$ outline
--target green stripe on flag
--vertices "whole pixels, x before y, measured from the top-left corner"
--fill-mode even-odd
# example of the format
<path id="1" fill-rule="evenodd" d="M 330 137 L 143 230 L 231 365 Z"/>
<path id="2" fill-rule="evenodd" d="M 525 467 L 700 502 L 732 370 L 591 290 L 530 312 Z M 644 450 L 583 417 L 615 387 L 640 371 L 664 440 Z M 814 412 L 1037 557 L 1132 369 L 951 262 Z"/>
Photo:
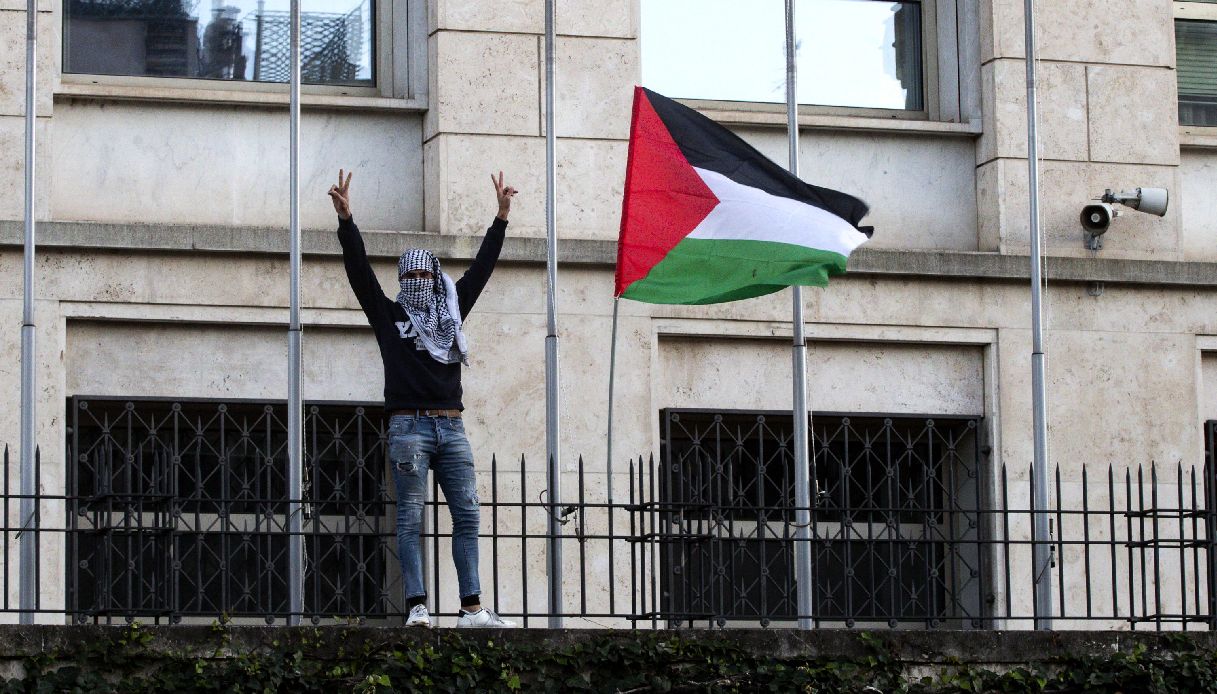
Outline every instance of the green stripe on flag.
<path id="1" fill-rule="evenodd" d="M 622 292 L 623 297 L 642 302 L 665 304 L 710 304 L 751 298 L 776 292 L 789 286 L 826 286 L 830 275 L 844 274 L 848 258 L 842 254 L 792 244 L 752 240 L 729 240 L 684 238 L 643 278 L 633 283 Z"/>

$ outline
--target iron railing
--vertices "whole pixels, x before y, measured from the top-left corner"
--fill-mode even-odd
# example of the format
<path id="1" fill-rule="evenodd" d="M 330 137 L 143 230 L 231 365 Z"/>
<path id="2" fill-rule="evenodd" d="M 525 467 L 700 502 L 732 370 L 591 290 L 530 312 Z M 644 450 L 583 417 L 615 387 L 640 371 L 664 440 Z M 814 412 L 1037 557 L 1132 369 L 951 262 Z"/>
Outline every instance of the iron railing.
<path id="1" fill-rule="evenodd" d="M 22 520 L 15 462 L 6 450 L 0 504 L 0 622 L 18 613 L 18 543 L 32 537 L 38 545 L 36 612 L 78 622 L 148 621 L 170 623 L 227 619 L 283 624 L 288 615 L 285 403 L 144 400 L 82 397 L 69 400 L 64 459 L 38 458 L 38 515 Z M 543 626 L 548 616 L 545 552 L 550 512 L 561 518 L 565 560 L 564 613 L 568 626 L 648 627 L 795 626 L 793 479 L 789 413 L 665 410 L 660 413 L 661 455 L 633 460 L 614 475 L 578 459 L 560 507 L 545 498 L 543 469 L 520 459 L 480 461 L 483 599 L 526 626 Z M 981 418 L 816 413 L 812 423 L 815 489 L 811 529 L 816 625 L 915 628 L 1032 628 L 1033 613 L 1030 471 L 993 466 Z M 1052 506 L 1056 628 L 1212 629 L 1217 611 L 1213 469 L 1217 421 L 1206 424 L 1206 461 L 1193 465 L 1054 469 Z M 404 617 L 383 411 L 371 404 L 308 403 L 306 417 L 304 610 L 299 616 L 314 623 L 353 620 L 392 625 Z M 447 545 L 451 526 L 435 486 L 426 507 L 423 544 L 432 612 L 450 620 L 458 608 Z"/>

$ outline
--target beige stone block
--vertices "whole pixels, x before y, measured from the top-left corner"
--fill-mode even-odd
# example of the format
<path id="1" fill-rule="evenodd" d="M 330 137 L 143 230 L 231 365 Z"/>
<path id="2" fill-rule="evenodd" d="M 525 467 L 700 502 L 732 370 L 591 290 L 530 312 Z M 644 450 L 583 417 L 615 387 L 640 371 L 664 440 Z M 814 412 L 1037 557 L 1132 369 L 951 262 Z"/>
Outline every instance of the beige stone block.
<path id="1" fill-rule="evenodd" d="M 435 158 L 430 166 L 438 173 L 437 178 L 428 179 L 428 189 L 434 189 L 435 210 L 428 209 L 428 229 L 447 234 L 481 234 L 497 211 L 494 191 L 488 177 L 493 172 L 503 171 L 506 181 L 521 191 L 513 200 L 508 234 L 514 236 L 545 237 L 544 139 L 538 138 L 443 134 L 428 142 L 429 156 Z"/>
<path id="2" fill-rule="evenodd" d="M 976 202 L 978 210 L 985 210 L 985 214 L 977 214 L 977 238 L 979 251 L 996 251 L 1001 248 L 1002 204 L 1005 187 L 1002 178 L 1008 174 L 1009 168 L 1000 160 L 993 160 L 976 167 Z"/>
<path id="3" fill-rule="evenodd" d="M 1047 159 L 1086 161 L 1088 157 L 1086 66 L 1072 63 L 1042 63 L 1037 73 L 1037 133 L 1040 158 Z M 1025 67 L 1021 61 L 1005 59 L 994 61 L 982 67 L 982 99 L 984 112 L 987 116 L 986 129 L 977 146 L 977 163 L 983 163 L 999 157 L 1027 157 L 1027 125 Z"/>
<path id="4" fill-rule="evenodd" d="M 0 219 L 20 220 L 24 218 L 25 182 L 25 117 L 11 116 L 0 116 L 0 169 L 10 173 L 0 179 Z M 35 219 L 46 219 L 49 215 L 49 201 L 53 195 L 52 182 L 57 187 L 64 183 L 54 177 L 48 165 L 52 159 L 51 152 L 53 148 L 51 122 L 50 118 L 38 118 L 35 130 L 36 145 L 35 164 Z"/>
<path id="5" fill-rule="evenodd" d="M 429 0 L 429 16 L 430 32 L 441 30 L 457 30 L 505 33 L 525 33 L 540 34 L 544 32 L 544 0 Z"/>
<path id="6" fill-rule="evenodd" d="M 493 171 L 503 170 L 507 180 L 522 191 L 514 200 L 508 232 L 512 236 L 545 237 L 544 140 L 537 138 L 443 135 L 427 144 L 435 162 L 429 165 L 438 171 L 437 190 L 432 201 L 435 206 L 432 230 L 453 234 L 480 234 L 495 212 L 494 194 L 487 177 Z M 556 196 L 558 203 L 556 221 L 559 236 L 565 238 L 615 239 L 617 235 L 627 146 L 625 142 L 591 140 L 559 139 L 557 143 L 558 173 Z"/>
<path id="7" fill-rule="evenodd" d="M 1162 187 L 1174 191 L 1179 189 L 1177 167 L 1046 161 L 1040 165 L 1040 222 L 1045 251 L 1060 255 L 1087 256 L 1094 253 L 1084 248 L 1079 216 L 1083 206 L 1091 202 L 1107 188 Z M 985 220 L 982 214 L 982 238 L 991 241 L 996 229 L 1001 251 L 1025 253 L 1029 247 L 1028 220 L 1027 164 L 1025 160 L 1002 159 L 983 166 L 978 180 L 983 181 L 982 204 L 996 210 L 996 219 Z M 1102 257 L 1160 259 L 1176 259 L 1180 253 L 1179 208 L 1173 205 L 1162 218 L 1125 209 L 1103 237 Z M 997 185 L 998 197 L 994 198 L 988 191 Z M 994 165 L 997 170 L 984 170 Z"/>
<path id="8" fill-rule="evenodd" d="M 634 86 L 640 79 L 638 42 L 633 40 L 564 37 L 558 40 L 555 64 L 555 110 L 556 130 L 559 137 L 613 138 L 628 139 Z"/>
<path id="9" fill-rule="evenodd" d="M 288 141 L 282 112 L 159 104 L 80 102 L 61 104 L 55 111 L 48 169 L 55 183 L 50 202 L 55 219 L 176 224 L 183 223 L 286 227 L 288 220 Z M 335 228 L 334 210 L 325 190 L 336 180 L 339 167 L 353 171 L 352 200 L 356 217 L 364 229 L 418 230 L 422 228 L 421 116 L 329 111 L 306 111 L 302 118 L 301 145 L 300 221 L 304 228 Z M 198 137 L 182 138 L 182 132 L 197 133 Z"/>
<path id="10" fill-rule="evenodd" d="M 983 354 L 980 347 L 852 342 L 840 343 L 815 341 L 808 345 L 808 398 L 812 408 L 820 411 L 859 412 L 961 414 L 984 414 Z M 661 407 L 762 410 L 788 410 L 791 406 L 790 346 L 783 340 L 720 339 L 716 340 L 665 338 L 660 340 Z M 895 381 L 902 383 L 899 389 L 889 387 Z"/>
<path id="11" fill-rule="evenodd" d="M 22 11 L 13 11 L 6 8 L 0 10 L 0 116 L 23 116 L 25 112 L 26 58 L 26 14 L 22 3 Z M 56 17 L 49 13 L 40 13 L 38 18 L 37 71 L 35 88 L 37 101 L 37 113 L 42 116 L 50 116 L 52 109 L 52 91 L 59 71 L 58 56 L 59 37 L 55 27 Z"/>
<path id="12" fill-rule="evenodd" d="M 808 182 L 854 195 L 869 203 L 872 210 L 863 222 L 876 228 L 868 248 L 936 248 L 960 250 L 977 250 L 974 170 L 975 146 L 971 140 L 874 133 L 829 132 L 811 130 L 800 133 L 800 176 Z M 739 128 L 735 131 L 765 155 L 785 167 L 787 157 L 787 141 L 784 130 L 749 128 Z"/>
<path id="13" fill-rule="evenodd" d="M 539 65 L 539 40 L 532 35 L 475 33 L 440 31 L 431 37 L 431 114 L 426 121 L 426 139 L 440 133 L 478 133 L 502 135 L 539 135 L 540 108 Z"/>
<path id="14" fill-rule="evenodd" d="M 1119 66 L 1087 66 L 1087 91 L 1089 107 L 1089 129 L 1090 159 L 1098 161 L 1173 165 L 1179 162 L 1179 141 L 1177 117 L 1177 87 L 1175 72 L 1169 69 Z"/>
<path id="15" fill-rule="evenodd" d="M 1212 194 L 1217 188 L 1217 153 L 1200 150 L 1184 150 L 1181 154 L 1179 173 L 1180 186 L 1172 201 L 1180 209 L 1182 245 L 1185 260 L 1211 262 L 1217 262 L 1217 197 Z"/>
<path id="16" fill-rule="evenodd" d="M 1196 375 L 1194 338 L 1189 335 L 1146 333 L 1124 333 L 1053 330 L 1046 333 L 1049 448 L 1052 466 L 1060 466 L 1063 479 L 1078 480 L 1082 464 L 1103 469 L 1109 464 L 1120 466 L 1200 460 L 1201 443 L 1196 420 Z M 1030 365 L 1030 338 L 1028 330 L 1001 330 L 1000 339 L 1002 461 L 1013 469 L 1024 469 L 1032 461 Z"/>
<path id="17" fill-rule="evenodd" d="M 557 227 L 560 238 L 616 240 L 619 234 L 621 206 L 624 193 L 624 177 L 629 143 L 621 141 L 559 139 L 556 146 L 558 160 L 557 183 Z"/>
<path id="18" fill-rule="evenodd" d="M 1113 12 L 1110 4 L 1099 0 L 1062 0 L 1051 3 L 1036 3 L 1036 39 L 1038 59 L 1095 63 L 1164 66 L 1174 65 L 1173 17 L 1171 4 L 1153 0 L 1132 0 L 1120 4 L 1119 12 Z M 1024 54 L 1023 0 L 994 0 L 981 4 L 982 14 L 981 61 L 986 62 L 992 58 L 1022 58 Z"/>
<path id="19" fill-rule="evenodd" d="M 637 2 L 633 0 L 557 0 L 555 12 L 556 32 L 560 35 L 573 35 L 627 38 L 636 38 L 638 34 Z"/>

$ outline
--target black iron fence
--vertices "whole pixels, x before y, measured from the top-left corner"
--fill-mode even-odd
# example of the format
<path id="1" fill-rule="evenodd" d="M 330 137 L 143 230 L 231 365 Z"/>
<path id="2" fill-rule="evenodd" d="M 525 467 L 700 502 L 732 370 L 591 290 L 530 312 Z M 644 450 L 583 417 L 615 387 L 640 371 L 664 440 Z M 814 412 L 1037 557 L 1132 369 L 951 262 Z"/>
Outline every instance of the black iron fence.
<path id="1" fill-rule="evenodd" d="M 0 619 L 18 611 L 19 544 L 34 541 L 36 612 L 78 622 L 149 621 L 169 623 L 226 619 L 283 624 L 289 611 L 285 404 L 269 403 L 73 398 L 68 404 L 68 438 L 63 459 L 37 461 L 37 515 L 22 519 L 16 460 L 4 452 Z M 544 492 L 544 468 L 524 459 L 479 459 L 483 599 L 526 626 L 544 626 L 550 614 L 545 557 L 550 513 L 560 516 L 564 564 L 562 615 L 570 626 L 677 627 L 794 625 L 796 614 L 794 481 L 790 413 L 661 411 L 661 455 L 618 464 L 613 472 L 580 459 L 566 471 L 565 497 L 552 504 Z M 813 419 L 812 616 L 820 626 L 916 628 L 1031 628 L 1033 616 L 1031 471 L 993 466 L 982 418 L 817 413 Z M 1193 465 L 1055 469 L 1051 518 L 1056 627 L 1212 628 L 1217 615 L 1213 469 L 1217 422 L 1206 425 L 1206 461 Z M 305 407 L 303 621 L 400 623 L 405 610 L 396 551 L 393 487 L 386 463 L 386 420 L 375 405 L 312 402 Z M 450 619 L 458 608 L 447 545 L 452 532 L 439 490 L 431 488 L 422 542 L 432 611 Z"/>

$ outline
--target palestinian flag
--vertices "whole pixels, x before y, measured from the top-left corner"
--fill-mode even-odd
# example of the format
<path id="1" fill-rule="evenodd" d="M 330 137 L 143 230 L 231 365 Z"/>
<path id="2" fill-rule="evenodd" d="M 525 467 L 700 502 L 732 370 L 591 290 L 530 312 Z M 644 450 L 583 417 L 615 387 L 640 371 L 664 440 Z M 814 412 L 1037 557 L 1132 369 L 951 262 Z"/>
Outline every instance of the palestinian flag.
<path id="1" fill-rule="evenodd" d="M 727 129 L 687 107 L 645 88 L 636 86 L 617 261 L 615 295 L 643 302 L 671 304 L 704 304 L 725 302 L 765 295 L 793 285 L 825 286 L 830 275 L 845 273 L 848 255 L 869 237 L 871 228 L 857 226 L 869 209 L 863 201 L 840 192 L 807 184 L 783 169 Z"/>

